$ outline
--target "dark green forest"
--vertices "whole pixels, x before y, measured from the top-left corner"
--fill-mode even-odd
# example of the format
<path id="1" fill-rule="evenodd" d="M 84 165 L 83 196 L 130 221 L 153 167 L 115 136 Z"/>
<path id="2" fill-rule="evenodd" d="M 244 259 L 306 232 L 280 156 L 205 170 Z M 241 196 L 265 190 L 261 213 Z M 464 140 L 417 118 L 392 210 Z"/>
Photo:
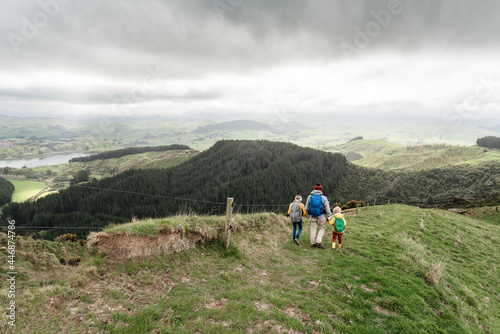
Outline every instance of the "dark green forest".
<path id="1" fill-rule="evenodd" d="M 500 149 L 500 139 L 499 137 L 491 136 L 487 136 L 482 138 L 477 139 L 476 144 L 481 147 L 492 148 L 496 148 Z"/>
<path id="2" fill-rule="evenodd" d="M 132 147 L 115 150 L 108 151 L 88 156 L 83 157 L 79 157 L 73 158 L 69 160 L 70 163 L 75 162 L 88 162 L 101 159 L 107 159 L 118 158 L 129 155 L 138 154 L 149 152 L 159 152 L 173 150 L 191 150 L 190 146 L 178 144 L 171 144 L 173 145 L 161 146 Z"/>
<path id="3" fill-rule="evenodd" d="M 13 193 L 14 193 L 15 188 L 13 184 L 9 181 L 3 178 L 0 178 L 0 206 L 1 206 L 10 202 L 11 202 Z"/>
<path id="4" fill-rule="evenodd" d="M 71 187 L 56 194 L 49 195 L 34 202 L 12 203 L 2 209 L 4 214 L 16 220 L 19 228 L 23 225 L 46 227 L 66 226 L 47 232 L 47 238 L 53 238 L 61 234 L 71 232 L 83 237 L 89 232 L 81 229 L 71 229 L 70 226 L 89 226 L 98 227 L 128 221 L 133 218 L 162 217 L 182 212 L 224 214 L 227 196 L 235 198 L 235 212 L 269 211 L 284 212 L 296 194 L 301 194 L 305 199 L 317 182 L 323 184 L 323 192 L 331 202 L 345 203 L 353 199 L 371 203 L 383 204 L 387 201 L 412 204 L 423 204 L 431 196 L 435 202 L 451 200 L 456 196 L 482 196 L 500 191 L 500 163 L 489 163 L 474 167 L 465 166 L 444 168 L 414 172 L 388 172 L 360 167 L 350 163 L 341 155 L 281 142 L 228 140 L 218 142 L 208 150 L 201 153 L 182 164 L 168 169 L 129 170 L 111 178 L 96 180 Z"/>

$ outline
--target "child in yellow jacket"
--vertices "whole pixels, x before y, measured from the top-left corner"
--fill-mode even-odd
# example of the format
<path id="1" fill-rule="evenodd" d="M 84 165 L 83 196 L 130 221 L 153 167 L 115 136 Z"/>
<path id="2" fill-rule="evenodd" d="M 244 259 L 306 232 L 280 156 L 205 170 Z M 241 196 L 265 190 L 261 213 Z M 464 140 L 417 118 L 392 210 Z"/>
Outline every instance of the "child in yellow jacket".
<path id="1" fill-rule="evenodd" d="M 337 236 L 339 243 L 338 248 L 340 249 L 342 245 L 342 237 L 345 229 L 346 223 L 346 221 L 344 217 L 341 213 L 341 208 L 337 205 L 333 210 L 333 217 L 329 220 L 329 224 L 333 226 L 332 237 L 332 249 L 336 249 L 336 242 Z"/>
<path id="2" fill-rule="evenodd" d="M 289 207 L 288 214 L 290 216 L 291 222 L 293 225 L 292 239 L 295 244 L 299 245 L 298 239 L 301 233 L 302 229 L 302 216 L 307 216 L 304 204 L 302 202 L 301 204 L 302 198 L 299 194 L 295 198 L 294 202 L 291 203 Z"/>

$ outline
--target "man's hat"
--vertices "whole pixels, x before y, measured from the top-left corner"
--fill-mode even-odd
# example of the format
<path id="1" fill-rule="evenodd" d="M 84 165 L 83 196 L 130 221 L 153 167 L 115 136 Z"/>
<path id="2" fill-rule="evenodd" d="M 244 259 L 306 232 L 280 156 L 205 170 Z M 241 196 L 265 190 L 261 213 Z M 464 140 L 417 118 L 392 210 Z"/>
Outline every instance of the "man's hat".
<path id="1" fill-rule="evenodd" d="M 322 185 L 320 184 L 316 184 L 314 188 L 314 190 L 322 190 Z"/>

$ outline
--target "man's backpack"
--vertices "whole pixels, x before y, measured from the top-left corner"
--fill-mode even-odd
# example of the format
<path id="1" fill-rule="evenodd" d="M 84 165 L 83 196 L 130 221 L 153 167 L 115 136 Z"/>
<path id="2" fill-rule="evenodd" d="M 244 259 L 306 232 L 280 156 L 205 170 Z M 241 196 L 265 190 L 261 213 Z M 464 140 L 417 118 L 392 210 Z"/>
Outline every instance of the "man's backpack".
<path id="1" fill-rule="evenodd" d="M 322 200 L 322 196 L 320 195 L 311 195 L 309 203 L 309 211 L 312 217 L 317 217 L 325 213 L 323 209 Z"/>
<path id="2" fill-rule="evenodd" d="M 335 226 L 335 232 L 340 233 L 342 233 L 343 232 L 345 228 L 344 219 L 342 218 L 334 217 L 335 219 L 334 228 Z"/>
<path id="3" fill-rule="evenodd" d="M 291 222 L 295 223 L 300 222 L 301 218 L 300 206 L 300 202 L 296 201 L 292 203 L 290 215 Z"/>

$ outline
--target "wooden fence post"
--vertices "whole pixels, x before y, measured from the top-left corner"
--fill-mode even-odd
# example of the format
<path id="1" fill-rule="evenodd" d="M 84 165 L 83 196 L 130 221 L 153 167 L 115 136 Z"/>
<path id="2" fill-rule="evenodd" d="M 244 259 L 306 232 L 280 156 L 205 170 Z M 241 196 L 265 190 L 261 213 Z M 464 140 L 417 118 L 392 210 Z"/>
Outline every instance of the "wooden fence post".
<path id="1" fill-rule="evenodd" d="M 231 230 L 232 226 L 231 227 L 232 209 L 232 204 L 234 199 L 232 198 L 227 198 L 226 218 L 225 232 L 225 236 L 226 250 L 228 249 L 230 241 Z"/>

